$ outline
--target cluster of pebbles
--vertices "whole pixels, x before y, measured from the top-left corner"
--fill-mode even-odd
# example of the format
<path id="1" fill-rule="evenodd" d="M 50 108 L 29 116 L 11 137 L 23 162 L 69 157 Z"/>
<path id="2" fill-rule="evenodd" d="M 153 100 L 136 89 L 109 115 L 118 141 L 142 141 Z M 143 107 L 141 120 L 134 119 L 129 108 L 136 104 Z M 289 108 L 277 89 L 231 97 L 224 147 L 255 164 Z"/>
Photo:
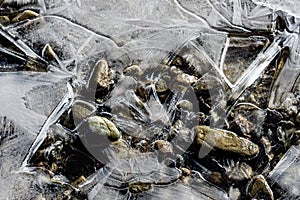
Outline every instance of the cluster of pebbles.
<path id="1" fill-rule="evenodd" d="M 223 127 L 213 128 L 210 124 L 213 117 L 211 110 L 212 106 L 210 92 L 210 86 L 204 84 L 201 74 L 195 75 L 193 68 L 186 60 L 179 56 L 175 56 L 168 62 L 164 61 L 154 66 L 137 63 L 126 66 L 121 66 L 114 63 L 110 64 L 105 60 L 99 60 L 91 73 L 88 84 L 81 88 L 74 89 L 76 94 L 75 100 L 71 107 L 62 115 L 57 123 L 51 126 L 43 143 L 30 160 L 29 166 L 37 167 L 47 174 L 52 182 L 67 186 L 68 190 L 62 195 L 84 198 L 89 193 L 95 196 L 102 194 L 99 185 L 115 189 L 123 194 L 139 197 L 143 193 L 156 190 L 167 185 L 180 184 L 187 186 L 200 177 L 201 181 L 218 191 L 223 191 L 228 198 L 237 199 L 249 198 L 268 199 L 274 199 L 281 196 L 280 189 L 273 190 L 266 179 L 267 176 L 291 145 L 299 143 L 299 96 L 292 95 L 285 101 L 285 110 L 274 110 L 267 108 L 260 108 L 254 103 L 245 103 L 241 101 L 249 96 L 241 96 L 239 102 L 232 106 L 230 110 L 222 110 L 229 113 L 225 117 Z M 98 183 L 92 180 L 99 171 L 103 172 L 106 181 Z M 262 77 L 257 83 L 267 88 Z M 206 194 L 207 198 L 214 198 L 213 192 Z M 199 152 L 205 152 L 204 156 L 200 156 Z"/>

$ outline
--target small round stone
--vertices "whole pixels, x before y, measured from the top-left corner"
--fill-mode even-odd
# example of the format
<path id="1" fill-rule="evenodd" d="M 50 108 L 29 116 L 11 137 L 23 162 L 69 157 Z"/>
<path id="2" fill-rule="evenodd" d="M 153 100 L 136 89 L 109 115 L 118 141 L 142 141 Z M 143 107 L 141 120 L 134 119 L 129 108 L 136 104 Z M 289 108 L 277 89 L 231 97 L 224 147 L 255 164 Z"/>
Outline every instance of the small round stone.
<path id="1" fill-rule="evenodd" d="M 10 20 L 8 16 L 0 16 L 0 24 L 4 25 L 8 25 L 10 22 Z"/>
<path id="2" fill-rule="evenodd" d="M 140 67 L 139 65 L 132 65 L 128 67 L 126 67 L 123 71 L 123 73 L 128 76 L 140 76 L 143 72 Z"/>
<path id="3" fill-rule="evenodd" d="M 160 80 L 157 81 L 155 85 L 156 90 L 158 93 L 162 93 L 167 91 L 168 89 L 166 81 L 160 79 Z"/>
<path id="4" fill-rule="evenodd" d="M 93 116 L 89 118 L 88 117 L 88 121 L 89 127 L 91 131 L 99 134 L 100 135 L 107 136 L 109 140 L 113 142 L 118 140 L 121 136 L 121 135 L 114 123 L 107 119 L 103 117 L 97 116 Z"/>
<path id="5" fill-rule="evenodd" d="M 190 101 L 186 100 L 182 100 L 178 102 L 177 105 L 178 108 L 186 111 L 192 112 L 193 110 L 193 105 Z"/>
<path id="6" fill-rule="evenodd" d="M 171 153 L 173 152 L 173 148 L 171 144 L 172 143 L 170 143 L 167 141 L 161 140 L 157 140 L 156 142 L 155 140 L 154 147 L 155 149 L 160 151 L 164 153 Z"/>
<path id="7" fill-rule="evenodd" d="M 39 16 L 39 14 L 33 11 L 29 10 L 26 10 L 20 13 L 15 17 L 12 20 L 13 23 L 21 21 L 28 19 L 31 19 Z"/>

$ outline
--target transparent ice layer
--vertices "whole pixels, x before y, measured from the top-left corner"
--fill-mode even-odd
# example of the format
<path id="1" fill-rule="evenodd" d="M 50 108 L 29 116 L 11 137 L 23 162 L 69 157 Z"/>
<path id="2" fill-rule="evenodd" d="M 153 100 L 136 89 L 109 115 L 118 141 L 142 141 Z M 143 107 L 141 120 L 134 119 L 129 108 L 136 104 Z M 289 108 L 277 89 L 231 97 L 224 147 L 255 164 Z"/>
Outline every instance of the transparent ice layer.
<path id="1" fill-rule="evenodd" d="M 299 184 L 300 182 L 300 177 L 297 175 L 300 173 L 299 169 L 300 161 L 299 163 L 300 154 L 300 150 L 299 145 L 297 146 L 292 146 L 277 164 L 273 170 L 269 173 L 268 177 L 271 181 L 271 185 L 277 184 L 279 187 L 285 190 L 285 194 L 284 192 L 282 198 L 292 199 L 296 199 L 299 198 L 300 194 Z"/>
<path id="2" fill-rule="evenodd" d="M 1 180 L 0 189 L 7 192 L 0 194 L 0 198 L 17 199 L 26 199 L 38 197 L 40 193 L 33 190 L 35 182 L 51 184 L 48 178 L 25 177 L 23 173 L 14 173 L 18 171 L 32 172 L 31 160 L 45 141 L 48 135 L 58 129 L 58 121 L 62 120 L 64 112 L 69 111 L 75 100 L 91 102 L 94 98 L 94 93 L 82 97 L 82 91 L 87 89 L 90 76 L 96 63 L 101 59 L 107 60 L 109 65 L 113 65 L 115 71 L 122 71 L 124 67 L 138 63 L 146 68 L 153 63 L 170 64 L 176 54 L 185 59 L 198 78 L 198 88 L 204 85 L 210 89 L 209 122 L 212 127 L 222 128 L 229 125 L 225 119 L 240 103 L 249 88 L 257 83 L 265 73 L 270 65 L 276 65 L 271 83 L 266 86 L 268 93 L 266 107 L 248 102 L 243 103 L 258 110 L 263 117 L 254 120 L 263 119 L 268 109 L 287 109 L 292 95 L 297 96 L 300 90 L 299 39 L 299 15 L 297 11 L 300 5 L 296 1 L 238 0 L 167 0 L 157 1 L 135 0 L 130 1 L 66 0 L 0 0 L 0 17 L 10 20 L 19 12 L 30 9 L 38 13 L 38 17 L 19 22 L 0 25 L 0 114 L 2 122 L 0 126 L 0 176 Z M 74 187 L 63 177 L 59 177 L 52 182 L 64 184 L 77 191 L 82 189 L 91 198 L 109 197 L 120 198 L 133 198 L 130 193 L 123 192 L 116 178 L 124 177 L 123 183 L 128 184 L 137 183 L 128 179 L 127 173 L 134 173 L 133 177 L 146 184 L 153 184 L 153 190 L 147 190 L 140 198 L 155 199 L 160 198 L 171 199 L 172 195 L 189 199 L 206 198 L 228 198 L 228 193 L 211 184 L 195 173 L 189 186 L 176 182 L 180 176 L 174 168 L 169 168 L 158 161 L 154 155 L 129 159 L 120 158 L 116 160 L 115 154 L 104 151 L 105 156 L 111 158 L 111 163 L 97 170 L 81 185 Z M 291 179 L 293 172 L 297 174 L 299 152 L 298 147 L 292 146 L 268 177 L 272 186 L 275 182 L 286 190 L 289 197 L 299 196 L 299 179 Z M 144 121 L 160 118 L 155 109 L 159 106 L 159 114 L 170 120 L 170 109 L 153 96 L 154 100 L 143 105 L 154 112 L 149 118 L 142 116 Z M 132 107 L 136 100 L 125 96 L 126 90 L 133 82 L 122 77 L 122 85 L 113 92 L 111 105 L 118 105 L 117 97 L 123 97 L 128 104 L 124 107 Z M 113 111 L 118 125 L 125 130 L 143 130 L 143 125 L 138 128 L 134 119 L 128 122 L 118 116 L 118 111 Z M 63 127 L 70 140 L 76 133 Z M 259 122 L 250 129 L 262 131 L 259 126 L 264 122 Z M 25 185 L 30 185 L 28 189 L 34 192 L 28 194 L 27 189 L 18 190 Z M 50 46 L 53 51 L 52 57 L 46 54 Z M 158 177 L 168 178 L 168 181 L 157 181 Z M 117 174 L 113 166 L 121 168 Z M 12 124 L 16 129 L 6 128 Z M 156 165 L 156 170 L 148 169 Z M 16 187 L 7 187 L 16 183 Z"/>

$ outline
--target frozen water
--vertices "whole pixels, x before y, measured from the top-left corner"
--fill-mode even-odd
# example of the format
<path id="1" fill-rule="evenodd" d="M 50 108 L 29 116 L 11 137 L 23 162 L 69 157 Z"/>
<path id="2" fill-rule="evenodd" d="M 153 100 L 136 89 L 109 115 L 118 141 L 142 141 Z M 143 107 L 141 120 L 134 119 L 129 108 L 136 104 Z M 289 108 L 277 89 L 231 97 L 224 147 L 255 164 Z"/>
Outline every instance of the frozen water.
<path id="1" fill-rule="evenodd" d="M 297 146 L 292 146 L 286 153 L 278 163 L 274 169 L 269 173 L 268 177 L 271 181 L 272 185 L 276 183 L 277 184 L 282 188 L 286 191 L 285 192 L 282 196 L 283 198 L 292 199 L 296 199 L 300 197 L 300 188 L 299 190 L 300 178 L 299 176 L 300 172 L 300 147 L 299 145 Z"/>
<path id="2" fill-rule="evenodd" d="M 229 106 L 233 106 L 246 89 L 259 79 L 269 65 L 285 48 L 289 48 L 289 55 L 276 72 L 276 76 L 270 88 L 268 107 L 274 109 L 283 109 L 282 105 L 289 93 L 298 91 L 300 69 L 299 60 L 299 3 L 295 1 L 263 0 L 192 0 L 166 0 L 158 1 L 134 0 L 130 1 L 64 0 L 46 0 L 22 1 L 6 0 L 1 2 L 0 13 L 13 12 L 21 8 L 41 9 L 39 17 L 19 23 L 1 27 L 1 37 L 7 38 L 19 50 L 11 51 L 1 43 L 0 48 L 1 54 L 9 55 L 17 59 L 17 63 L 1 62 L 0 87 L 0 115 L 8 121 L 0 123 L 0 166 L 1 190 L 9 192 L 1 194 L 0 198 L 19 199 L 39 195 L 31 188 L 34 181 L 23 175 L 12 173 L 12 171 L 18 170 L 22 162 L 25 164 L 41 144 L 49 127 L 58 120 L 65 109 L 69 108 L 74 96 L 69 93 L 79 91 L 86 85 L 91 70 L 99 59 L 107 59 L 110 65 L 115 59 L 124 62 L 114 65 L 127 66 L 141 60 L 143 64 L 159 62 L 169 56 L 170 52 L 179 54 L 195 67 L 195 73 L 202 77 L 199 82 L 214 79 L 217 87 L 211 94 L 213 104 L 211 108 L 212 122 L 215 126 L 223 126 L 227 100 L 229 100 Z M 209 185 L 206 181 L 194 181 L 191 187 L 180 184 L 161 187 L 145 192 L 143 198 L 156 199 L 163 196 L 170 200 L 172 195 L 191 199 L 204 198 L 228 198 L 226 193 L 217 187 Z M 269 175 L 270 179 L 287 189 L 287 183 L 299 186 L 298 179 L 291 180 L 291 172 L 297 173 L 298 162 L 289 158 L 299 154 L 297 147 L 292 147 Z M 154 165 L 158 172 L 164 174 L 164 167 L 154 159 L 150 157 L 133 160 L 111 160 L 113 164 L 119 165 L 124 176 L 124 172 L 138 170 L 146 174 L 143 178 L 151 182 L 158 177 L 155 173 L 151 175 Z M 146 112 L 142 113 L 135 109 L 140 121 L 162 122 L 166 127 L 171 121 L 170 108 L 166 108 L 154 97 L 145 105 Z M 39 58 L 34 61 L 43 62 L 42 53 L 48 43 L 53 48 L 56 55 L 54 60 L 48 60 L 48 72 L 21 72 L 19 63 L 29 58 Z M 104 182 L 98 182 L 89 197 L 94 197 L 104 195 L 117 198 L 131 197 L 109 187 L 103 187 L 103 183 L 112 175 L 99 173 Z M 134 81 L 124 78 L 111 94 L 115 101 L 109 102 L 115 105 L 119 103 L 118 99 L 129 87 L 134 88 Z M 118 117 L 115 122 L 126 132 L 134 132 L 139 123 Z M 128 94 L 123 100 L 127 107 L 135 103 L 132 94 Z M 286 193 L 290 198 L 300 194 L 296 187 Z M 287 30 L 281 30 L 275 22 L 282 18 Z M 238 56 L 238 52 L 245 49 L 251 53 Z M 26 194 L 27 189 L 19 190 L 27 184 L 32 194 Z M 178 177 L 176 172 L 165 175 L 169 178 Z M 7 130 L 8 125 L 3 124 L 14 124 L 16 129 Z M 74 88 L 66 88 L 69 80 Z M 139 166 L 141 159 L 145 165 Z M 138 167 L 127 166 L 136 164 Z M 94 96 L 86 98 L 92 100 Z M 284 171 L 279 170 L 284 166 Z M 39 132 L 38 138 L 34 139 Z"/>
<path id="3" fill-rule="evenodd" d="M 278 10 L 286 12 L 288 15 L 293 16 L 299 18 L 300 16 L 298 11 L 300 7 L 300 2 L 293 0 L 279 1 L 281 0 L 253 0 L 257 5 L 261 5 L 267 7 L 268 7 L 274 10 Z"/>

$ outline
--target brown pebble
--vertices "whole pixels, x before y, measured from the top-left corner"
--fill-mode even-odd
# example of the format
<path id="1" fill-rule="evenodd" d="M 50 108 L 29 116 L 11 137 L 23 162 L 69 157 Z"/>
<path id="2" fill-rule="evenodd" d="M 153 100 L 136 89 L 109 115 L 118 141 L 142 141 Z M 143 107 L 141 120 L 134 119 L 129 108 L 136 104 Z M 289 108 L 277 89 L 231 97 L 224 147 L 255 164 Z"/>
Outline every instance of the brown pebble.
<path id="1" fill-rule="evenodd" d="M 74 181 L 72 183 L 73 186 L 76 186 L 86 181 L 86 178 L 82 175 L 79 177 Z"/>
<path id="2" fill-rule="evenodd" d="M 258 175 L 254 177 L 252 181 L 251 180 L 247 187 L 247 190 L 251 198 L 257 197 L 257 195 L 261 194 L 265 197 L 263 198 L 266 199 L 274 200 L 274 198 L 273 193 L 270 187 L 264 177 L 265 176 L 259 175 Z"/>
<path id="3" fill-rule="evenodd" d="M 4 25 L 8 25 L 10 22 L 10 20 L 8 16 L 0 16 L 0 24 Z"/>
<path id="4" fill-rule="evenodd" d="M 124 74 L 130 76 L 140 76 L 143 72 L 140 67 L 139 65 L 132 65 L 130 66 L 125 68 L 123 71 Z"/>
<path id="5" fill-rule="evenodd" d="M 22 21 L 28 19 L 32 19 L 39 16 L 39 14 L 33 11 L 29 10 L 27 10 L 23 11 L 24 12 L 18 14 L 17 16 L 12 19 L 13 24 L 14 23 Z"/>
<path id="6" fill-rule="evenodd" d="M 170 143 L 167 141 L 161 140 L 157 140 L 156 142 L 155 140 L 154 147 L 155 149 L 161 151 L 163 153 L 171 153 L 173 152 L 173 148 L 171 144 L 172 143 Z"/>
<path id="7" fill-rule="evenodd" d="M 99 60 L 96 64 L 89 81 L 88 86 L 91 89 L 96 90 L 97 86 L 98 86 L 102 89 L 109 89 L 111 85 L 113 82 L 111 75 L 112 74 L 111 70 L 108 65 L 108 63 L 104 60 Z"/>
<path id="8" fill-rule="evenodd" d="M 50 59 L 55 60 L 57 56 L 52 48 L 49 44 L 46 44 L 44 48 L 43 47 L 42 56 L 45 57 L 46 57 Z"/>
<path id="9" fill-rule="evenodd" d="M 229 131 L 218 129 L 213 129 L 209 127 L 205 126 L 195 126 L 194 130 L 196 134 L 196 143 L 200 145 L 205 145 L 211 148 L 223 151 L 235 153 L 235 154 L 245 156 L 253 156 L 259 153 L 259 147 L 255 144 L 249 140 L 238 136 L 234 133 Z"/>
<path id="10" fill-rule="evenodd" d="M 162 93 L 167 91 L 168 90 L 167 83 L 163 80 L 159 80 L 155 85 L 156 90 L 158 93 Z"/>
<path id="11" fill-rule="evenodd" d="M 182 100 L 178 102 L 177 105 L 178 108 L 186 111 L 192 112 L 193 110 L 193 105 L 190 101 L 186 100 Z"/>
<path id="12" fill-rule="evenodd" d="M 148 190 L 152 189 L 152 184 L 150 183 L 138 182 L 134 182 L 136 183 L 130 183 L 129 186 L 129 191 L 132 193 L 141 193 Z"/>
<path id="13" fill-rule="evenodd" d="M 181 169 L 182 173 L 183 176 L 187 176 L 191 175 L 191 171 L 187 168 L 182 167 Z"/>

